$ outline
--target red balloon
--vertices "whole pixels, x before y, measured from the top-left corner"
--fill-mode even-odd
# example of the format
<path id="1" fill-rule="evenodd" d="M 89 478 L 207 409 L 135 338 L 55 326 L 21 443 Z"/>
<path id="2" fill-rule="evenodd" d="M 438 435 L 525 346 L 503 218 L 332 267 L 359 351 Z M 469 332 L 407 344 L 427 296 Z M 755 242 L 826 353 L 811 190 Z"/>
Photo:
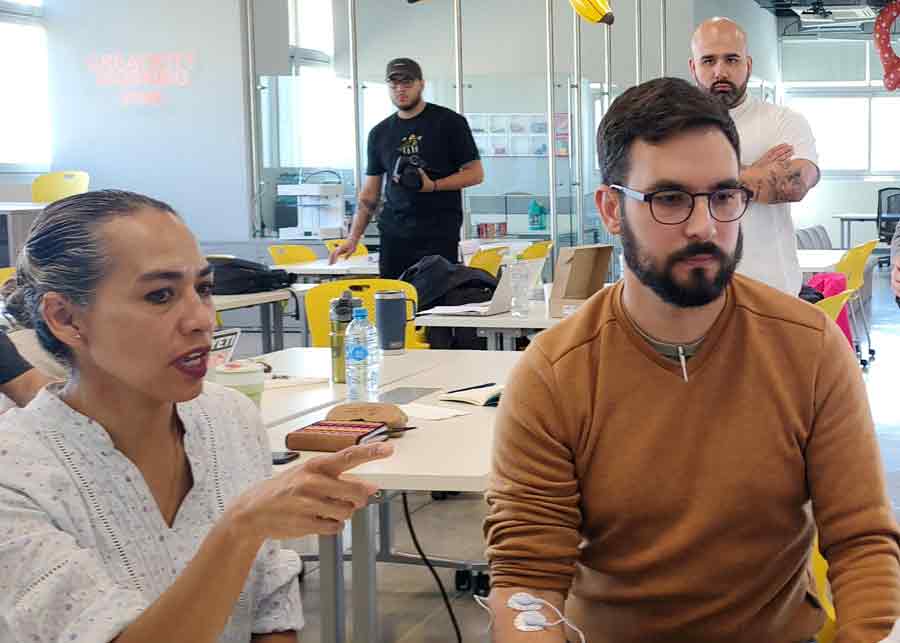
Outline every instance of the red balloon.
<path id="1" fill-rule="evenodd" d="M 876 49 L 880 57 L 884 70 L 884 86 L 889 91 L 893 91 L 900 87 L 900 57 L 894 52 L 891 41 L 891 32 L 893 24 L 900 15 L 900 0 L 894 0 L 880 11 L 875 23 L 873 35 Z"/>

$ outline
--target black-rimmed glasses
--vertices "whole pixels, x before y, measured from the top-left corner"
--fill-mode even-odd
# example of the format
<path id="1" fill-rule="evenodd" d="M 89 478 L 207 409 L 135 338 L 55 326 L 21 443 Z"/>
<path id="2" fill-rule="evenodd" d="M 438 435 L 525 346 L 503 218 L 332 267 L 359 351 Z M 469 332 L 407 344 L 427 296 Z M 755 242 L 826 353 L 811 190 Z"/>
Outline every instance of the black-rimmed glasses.
<path id="1" fill-rule="evenodd" d="M 724 188 L 706 193 L 690 193 L 682 190 L 672 189 L 660 190 L 648 193 L 641 192 L 621 185 L 610 185 L 612 189 L 619 191 L 629 198 L 649 204 L 652 218 L 657 222 L 664 225 L 675 225 L 683 223 L 692 215 L 697 197 L 707 197 L 710 214 L 716 221 L 728 223 L 739 219 L 746 213 L 753 193 L 745 187 Z"/>

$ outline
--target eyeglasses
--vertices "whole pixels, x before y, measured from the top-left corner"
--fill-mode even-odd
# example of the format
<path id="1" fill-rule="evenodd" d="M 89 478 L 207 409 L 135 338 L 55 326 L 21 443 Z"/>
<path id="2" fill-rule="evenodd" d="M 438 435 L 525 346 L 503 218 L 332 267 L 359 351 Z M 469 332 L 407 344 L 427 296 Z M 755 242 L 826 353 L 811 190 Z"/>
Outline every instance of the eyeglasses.
<path id="1" fill-rule="evenodd" d="M 407 89 L 413 86 L 415 79 L 408 78 L 406 79 L 392 79 L 387 82 L 388 86 L 392 89 L 402 88 Z"/>
<path id="2" fill-rule="evenodd" d="M 744 187 L 725 188 L 706 193 L 691 193 L 681 190 L 668 189 L 645 193 L 619 185 L 611 185 L 610 187 L 637 201 L 649 203 L 651 216 L 657 222 L 664 225 L 678 225 L 688 220 L 693 212 L 697 197 L 707 197 L 710 214 L 716 221 L 727 223 L 740 219 L 746 212 L 753 195 L 752 191 Z"/>

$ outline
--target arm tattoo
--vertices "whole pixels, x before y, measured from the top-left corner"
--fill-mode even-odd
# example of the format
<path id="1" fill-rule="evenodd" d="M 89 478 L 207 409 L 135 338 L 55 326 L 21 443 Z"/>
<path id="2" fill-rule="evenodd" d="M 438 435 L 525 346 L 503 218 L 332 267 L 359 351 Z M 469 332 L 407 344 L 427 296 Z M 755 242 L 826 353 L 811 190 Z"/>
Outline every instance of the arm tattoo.
<path id="1" fill-rule="evenodd" d="M 770 166 L 766 182 L 767 191 L 771 196 L 770 203 L 774 204 L 796 202 L 802 200 L 808 190 L 802 176 L 802 169 L 798 166 L 794 166 L 791 161 L 781 161 Z"/>

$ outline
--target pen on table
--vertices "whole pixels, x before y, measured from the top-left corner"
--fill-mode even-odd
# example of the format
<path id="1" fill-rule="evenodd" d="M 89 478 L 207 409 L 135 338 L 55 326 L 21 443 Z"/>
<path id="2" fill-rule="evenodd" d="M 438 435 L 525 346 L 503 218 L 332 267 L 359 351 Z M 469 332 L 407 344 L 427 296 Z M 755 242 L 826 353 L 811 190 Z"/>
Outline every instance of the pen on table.
<path id="1" fill-rule="evenodd" d="M 419 428 L 415 426 L 411 426 L 409 427 L 401 427 L 390 429 L 388 429 L 388 436 L 404 433 L 411 430 Z"/>
<path id="2" fill-rule="evenodd" d="M 446 392 L 446 394 L 450 394 L 472 390 L 488 387 L 497 385 L 493 382 L 488 382 L 488 383 L 467 387 L 451 390 Z"/>

